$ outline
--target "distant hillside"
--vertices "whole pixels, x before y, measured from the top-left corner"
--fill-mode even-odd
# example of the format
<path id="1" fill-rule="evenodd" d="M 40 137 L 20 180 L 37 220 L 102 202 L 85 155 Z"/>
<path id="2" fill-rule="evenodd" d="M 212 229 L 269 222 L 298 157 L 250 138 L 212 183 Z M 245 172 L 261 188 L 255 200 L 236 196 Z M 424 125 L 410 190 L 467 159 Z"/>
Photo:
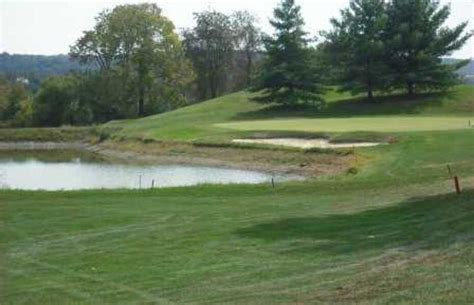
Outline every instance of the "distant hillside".
<path id="1" fill-rule="evenodd" d="M 470 84 L 474 84 L 474 61 L 472 60 L 471 60 L 468 65 L 460 69 L 459 73 L 464 76 L 465 82 Z"/>
<path id="2" fill-rule="evenodd" d="M 54 55 L 50 56 L 40 55 L 24 55 L 18 54 L 0 53 L 0 74 L 12 80 L 21 79 L 25 82 L 30 90 L 35 91 L 39 88 L 41 81 L 46 78 L 51 76 L 68 74 L 72 71 L 82 71 L 93 68 L 81 65 L 77 62 L 71 60 L 69 56 L 65 55 Z"/>
<path id="3" fill-rule="evenodd" d="M 474 61 L 472 60 L 471 60 L 468 65 L 467 65 L 459 70 L 459 73 L 463 75 L 467 75 L 474 76 Z"/>
<path id="4" fill-rule="evenodd" d="M 458 72 L 464 79 L 466 83 L 474 84 L 474 60 L 471 59 L 469 63 L 465 66 L 461 68 Z M 460 61 L 460 59 L 447 58 L 442 60 L 444 61 L 442 62 L 449 64 L 453 64 Z"/>
<path id="5" fill-rule="evenodd" d="M 85 68 L 78 63 L 73 61 L 66 55 L 55 55 L 51 56 L 39 55 L 25 55 L 2 53 L 0 55 L 0 73 L 9 75 L 22 76 L 34 75 L 41 78 L 53 75 L 63 75 L 75 70 L 84 70 Z"/>

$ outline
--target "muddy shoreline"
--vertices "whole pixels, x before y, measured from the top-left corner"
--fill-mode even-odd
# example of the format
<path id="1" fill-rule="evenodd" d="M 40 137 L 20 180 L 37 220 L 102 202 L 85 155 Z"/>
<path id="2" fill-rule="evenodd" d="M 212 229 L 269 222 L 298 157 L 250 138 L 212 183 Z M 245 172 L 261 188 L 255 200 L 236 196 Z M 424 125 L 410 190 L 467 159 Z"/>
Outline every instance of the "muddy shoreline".
<path id="1" fill-rule="evenodd" d="M 271 174 L 289 174 L 307 177 L 315 177 L 323 175 L 339 173 L 343 171 L 347 165 L 343 157 L 338 158 L 338 162 L 328 161 L 318 161 L 314 164 L 311 160 L 288 163 L 286 162 L 272 162 L 271 153 L 267 152 L 269 158 L 264 159 L 253 156 L 250 150 L 244 151 L 215 149 L 209 148 L 207 152 L 203 155 L 202 148 L 195 148 L 188 146 L 185 151 L 179 154 L 170 153 L 170 150 L 154 149 L 152 146 L 145 144 L 137 146 L 128 147 L 122 144 L 110 142 L 95 144 L 80 142 L 32 142 L 0 142 L 0 151 L 49 150 L 78 150 L 97 154 L 111 161 L 126 163 L 157 165 L 167 165 L 169 164 L 203 166 L 259 171 Z M 231 154 L 237 156 L 232 158 Z M 174 144 L 178 146 L 183 144 Z"/>

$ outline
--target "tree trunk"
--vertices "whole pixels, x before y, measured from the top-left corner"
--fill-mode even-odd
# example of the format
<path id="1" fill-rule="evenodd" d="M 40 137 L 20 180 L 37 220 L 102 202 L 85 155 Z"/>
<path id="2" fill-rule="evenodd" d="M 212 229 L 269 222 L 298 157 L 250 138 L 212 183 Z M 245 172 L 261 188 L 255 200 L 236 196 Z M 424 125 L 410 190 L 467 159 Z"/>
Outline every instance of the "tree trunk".
<path id="1" fill-rule="evenodd" d="M 369 76 L 369 79 L 367 81 L 367 96 L 370 101 L 374 100 L 373 99 L 373 86 L 372 81 Z"/>
<path id="2" fill-rule="evenodd" d="M 211 94 L 211 98 L 216 98 L 217 96 L 217 81 L 215 76 L 214 73 L 211 73 L 209 79 L 209 87 Z"/>
<path id="3" fill-rule="evenodd" d="M 145 84 L 145 80 L 147 72 L 146 64 L 142 61 L 140 61 L 138 65 L 137 73 L 138 75 L 138 108 L 137 106 L 138 117 L 143 117 L 145 114 L 144 108 L 145 90 L 146 86 Z"/>
<path id="4" fill-rule="evenodd" d="M 247 87 L 250 87 L 251 83 L 252 63 L 253 64 L 252 58 L 252 54 L 249 52 L 247 52 L 247 67 L 246 71 L 247 75 Z"/>
<path id="5" fill-rule="evenodd" d="M 143 84 L 139 84 L 139 90 L 138 95 L 139 93 L 138 100 L 138 117 L 143 117 L 144 115 L 144 88 Z"/>
<path id="6" fill-rule="evenodd" d="M 371 66 L 371 62 L 368 58 L 366 61 L 366 71 L 367 89 L 367 94 L 368 100 L 372 101 L 373 99 L 373 86 L 372 79 Z"/>
<path id="7" fill-rule="evenodd" d="M 368 89 L 367 94 L 368 99 L 371 101 L 373 100 L 373 90 L 371 86 L 369 85 Z"/>
<path id="8" fill-rule="evenodd" d="M 407 90 L 409 95 L 413 95 L 414 93 L 414 86 L 413 82 L 407 82 Z"/>

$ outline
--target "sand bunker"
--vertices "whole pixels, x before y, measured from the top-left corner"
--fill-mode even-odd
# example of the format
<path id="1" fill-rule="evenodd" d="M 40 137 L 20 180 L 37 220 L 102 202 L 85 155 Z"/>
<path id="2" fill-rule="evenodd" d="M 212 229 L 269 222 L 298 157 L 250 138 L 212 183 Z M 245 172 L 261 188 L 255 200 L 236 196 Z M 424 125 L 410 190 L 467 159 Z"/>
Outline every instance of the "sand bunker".
<path id="1" fill-rule="evenodd" d="M 264 144 L 284 146 L 295 147 L 304 149 L 319 148 L 325 149 L 338 148 L 368 147 L 378 146 L 387 143 L 367 142 L 341 143 L 332 143 L 326 139 L 312 139 L 290 138 L 272 138 L 270 139 L 234 139 L 233 141 L 234 143 L 255 144 Z"/>

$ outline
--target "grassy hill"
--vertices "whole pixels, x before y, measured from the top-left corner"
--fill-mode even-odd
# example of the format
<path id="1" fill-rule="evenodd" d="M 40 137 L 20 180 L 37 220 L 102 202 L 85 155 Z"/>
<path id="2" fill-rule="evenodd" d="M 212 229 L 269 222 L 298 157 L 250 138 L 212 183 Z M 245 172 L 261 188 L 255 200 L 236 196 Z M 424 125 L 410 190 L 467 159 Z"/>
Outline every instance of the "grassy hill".
<path id="1" fill-rule="evenodd" d="M 228 139 L 236 135 L 243 135 L 234 130 L 290 130 L 314 132 L 318 131 L 331 132 L 343 132 L 360 130 L 361 123 L 364 131 L 400 131 L 404 129 L 432 130 L 457 129 L 467 128 L 469 118 L 474 122 L 474 86 L 465 85 L 457 87 L 450 92 L 443 94 L 428 94 L 411 98 L 404 96 L 379 97 L 377 102 L 369 102 L 360 98 L 351 98 L 346 94 L 342 94 L 332 91 L 327 94 L 325 107 L 321 109 L 309 106 L 302 106 L 296 109 L 290 109 L 286 107 L 264 106 L 251 101 L 252 94 L 244 92 L 236 93 L 167 113 L 136 120 L 113 122 L 107 125 L 124 128 L 118 135 L 126 137 L 146 138 L 160 140 L 182 140 L 186 141 L 199 140 Z M 421 115 L 428 118 L 420 119 Z M 330 118 L 332 120 L 320 120 Z"/>
<path id="2" fill-rule="evenodd" d="M 404 97 L 385 97 L 375 104 L 330 92 L 327 107 L 322 110 L 304 107 L 291 111 L 282 107 L 262 106 L 249 101 L 247 93 L 238 93 L 168 113 L 143 119 L 109 123 L 111 127 L 122 128 L 115 137 L 178 141 L 226 141 L 277 127 L 278 132 L 298 131 L 297 135 L 319 133 L 322 125 L 332 135 L 353 137 L 353 126 L 360 123 L 363 129 L 396 135 L 397 140 L 390 145 L 361 149 L 349 157 L 355 171 L 298 182 L 282 183 L 273 188 L 269 184 L 255 185 L 204 186 L 140 191 L 26 192 L 0 191 L 0 245 L 3 255 L 0 259 L 0 299 L 2 304 L 247 304 L 407 304 L 471 304 L 474 297 L 472 259 L 474 255 L 474 128 L 466 128 L 464 121 L 474 115 L 473 87 L 461 86 L 444 95 L 428 95 L 412 99 Z M 448 164 L 460 178 L 463 192 L 460 196 L 453 193 L 453 183 L 446 168 Z M 252 149 L 226 149 L 225 154 L 252 155 Z M 264 151 L 270 163 L 280 151 L 276 149 Z M 287 152 L 294 161 L 307 154 L 300 151 Z M 151 152 L 153 145 L 143 142 L 143 151 Z M 221 148 L 210 148 L 210 154 L 217 155 Z M 428 127 L 419 129 L 415 122 L 423 122 Z M 390 119 L 394 124 L 383 124 Z"/>

